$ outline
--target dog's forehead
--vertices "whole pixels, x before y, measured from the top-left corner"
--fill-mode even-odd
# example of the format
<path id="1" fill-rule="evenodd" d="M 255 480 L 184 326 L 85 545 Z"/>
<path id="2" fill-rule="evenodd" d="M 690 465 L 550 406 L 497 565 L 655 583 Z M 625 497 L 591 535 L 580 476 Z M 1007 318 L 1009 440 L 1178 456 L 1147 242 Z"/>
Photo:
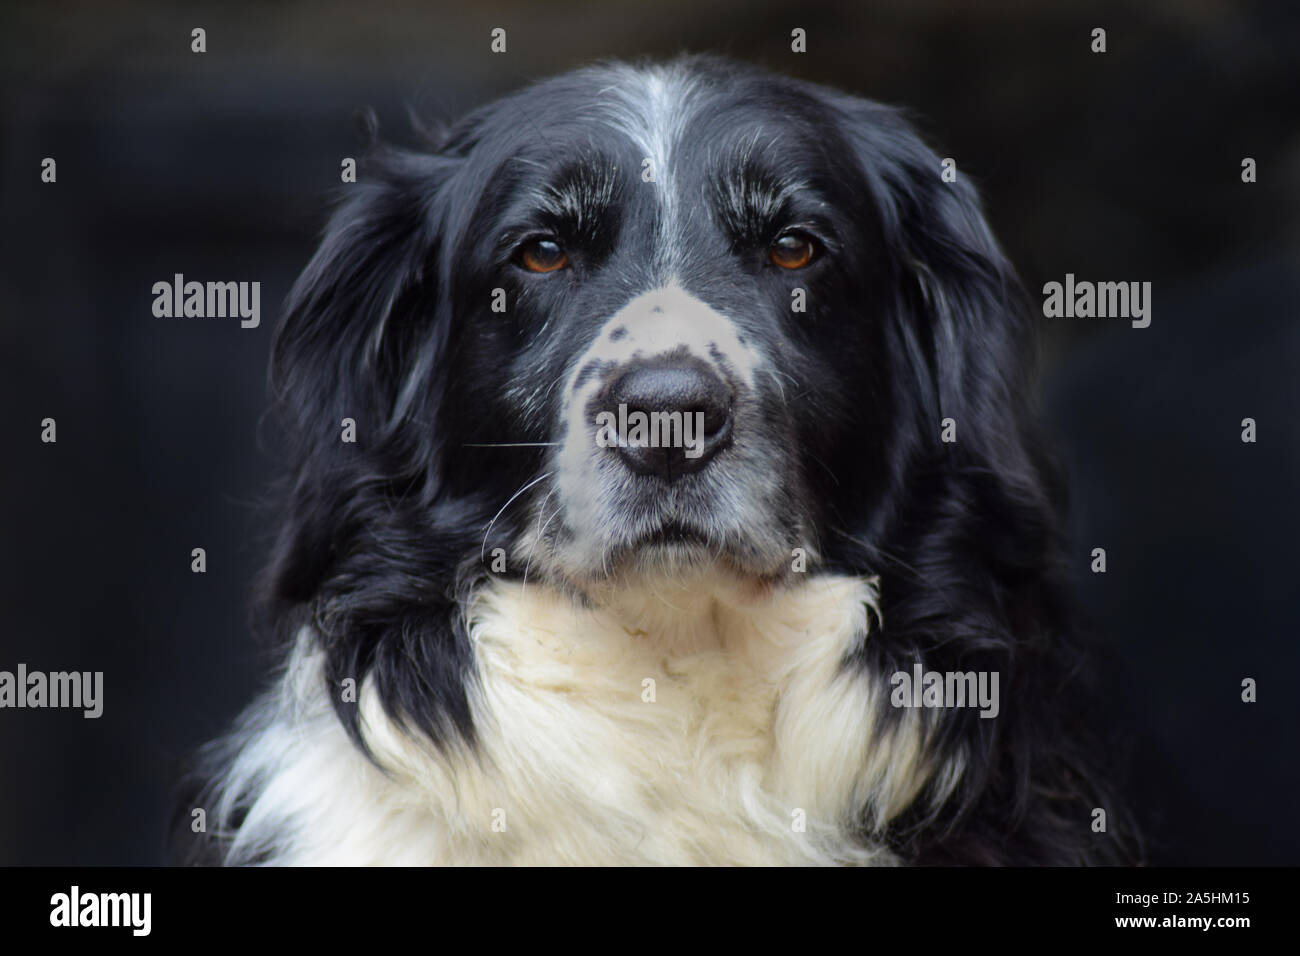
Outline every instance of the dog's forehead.
<path id="1" fill-rule="evenodd" d="M 774 137 L 795 133 L 797 138 L 814 137 L 815 101 L 810 92 L 785 78 L 752 71 L 739 72 L 716 66 L 706 69 L 688 62 L 643 65 L 611 64 L 583 69 L 541 82 L 501 102 L 503 107 L 478 118 L 483 136 L 518 154 L 527 154 L 537 169 L 545 170 L 548 159 L 559 166 L 578 144 L 635 157 L 637 178 L 662 185 L 683 161 L 697 168 L 723 165 L 732 156 L 728 148 L 761 138 L 765 132 Z"/>
<path id="2" fill-rule="evenodd" d="M 815 105 L 786 79 L 760 74 L 734 74 L 723 71 L 702 72 L 679 64 L 611 68 L 607 82 L 600 85 L 591 98 L 591 118 L 610 132 L 631 143 L 642 160 L 642 175 L 670 176 L 678 165 L 687 160 L 695 165 L 724 163 L 732 154 L 730 147 L 749 145 L 768 136 L 774 138 L 807 131 L 808 112 Z"/>
<path id="3" fill-rule="evenodd" d="M 721 95 L 716 86 L 707 88 L 700 77 L 685 70 L 668 67 L 642 68 L 625 67 L 611 71 L 610 81 L 594 94 L 592 117 L 631 142 L 650 167 L 642 172 L 656 177 L 669 171 L 672 159 L 682 144 L 687 125 L 700 106 L 699 100 L 711 91 L 714 96 Z"/>

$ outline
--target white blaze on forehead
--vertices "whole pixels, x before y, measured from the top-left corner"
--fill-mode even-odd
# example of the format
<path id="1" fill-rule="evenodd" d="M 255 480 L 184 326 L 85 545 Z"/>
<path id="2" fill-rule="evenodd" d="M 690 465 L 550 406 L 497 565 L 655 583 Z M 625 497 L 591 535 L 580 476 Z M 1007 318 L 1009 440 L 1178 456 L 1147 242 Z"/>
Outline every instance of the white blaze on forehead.
<path id="1" fill-rule="evenodd" d="M 679 205 L 673 173 L 673 150 L 680 141 L 689 112 L 688 106 L 695 82 L 684 72 L 668 67 L 631 68 L 622 66 L 617 72 L 617 81 L 599 92 L 597 109 L 611 125 L 634 143 L 643 160 L 649 160 L 654 172 L 654 182 L 643 182 L 643 165 L 639 162 L 634 172 L 639 188 L 655 190 L 662 218 L 658 247 L 659 264 L 671 274 L 676 268 L 672 255 L 679 246 L 677 242 Z"/>
<path id="2" fill-rule="evenodd" d="M 570 388 L 575 387 L 579 376 L 594 362 L 602 365 L 623 364 L 634 359 L 647 359 L 682 349 L 713 367 L 726 378 L 752 389 L 760 354 L 742 338 L 735 324 L 728 318 L 679 286 L 671 285 L 645 292 L 628 303 L 606 322 L 597 338 L 576 364 L 570 379 Z"/>

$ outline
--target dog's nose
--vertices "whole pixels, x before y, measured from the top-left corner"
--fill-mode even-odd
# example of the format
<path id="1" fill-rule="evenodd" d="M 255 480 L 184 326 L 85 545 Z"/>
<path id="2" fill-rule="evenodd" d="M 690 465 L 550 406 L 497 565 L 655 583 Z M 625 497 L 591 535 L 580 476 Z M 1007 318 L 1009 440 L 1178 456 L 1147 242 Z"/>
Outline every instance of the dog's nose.
<path id="1" fill-rule="evenodd" d="M 720 377 L 699 360 L 642 362 L 624 372 L 611 384 L 607 396 L 619 424 L 618 454 L 638 473 L 657 476 L 669 482 L 702 469 L 731 440 L 733 391 Z"/>

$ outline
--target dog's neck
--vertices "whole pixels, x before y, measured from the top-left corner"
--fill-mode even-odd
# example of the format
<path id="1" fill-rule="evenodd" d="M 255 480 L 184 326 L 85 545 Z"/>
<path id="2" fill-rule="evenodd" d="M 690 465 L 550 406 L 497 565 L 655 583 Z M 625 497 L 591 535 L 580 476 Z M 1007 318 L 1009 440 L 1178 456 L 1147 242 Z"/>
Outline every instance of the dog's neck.
<path id="1" fill-rule="evenodd" d="M 642 575 L 588 587 L 582 593 L 581 606 L 602 629 L 617 628 L 669 657 L 713 650 L 725 651 L 743 641 L 755 618 L 803 592 L 804 580 L 785 585 L 735 575 L 719 568 L 703 567 L 682 572 Z"/>

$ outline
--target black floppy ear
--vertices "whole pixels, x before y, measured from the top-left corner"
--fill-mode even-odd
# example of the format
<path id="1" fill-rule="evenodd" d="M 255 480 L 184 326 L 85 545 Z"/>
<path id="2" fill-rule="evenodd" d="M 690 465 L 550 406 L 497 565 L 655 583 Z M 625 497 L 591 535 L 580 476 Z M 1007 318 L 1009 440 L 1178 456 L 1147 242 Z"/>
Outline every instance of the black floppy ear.
<path id="1" fill-rule="evenodd" d="M 273 395 L 288 424 L 300 434 L 337 446 L 343 417 L 357 422 L 358 442 L 374 448 L 404 411 L 396 406 L 422 351 L 441 345 L 436 322 L 439 310 L 437 267 L 441 214 L 439 188 L 449 173 L 452 161 L 444 157 L 392 149 L 376 149 L 362 163 L 363 181 L 347 187 L 349 194 L 330 219 L 320 246 L 290 292 L 272 347 L 271 380 Z"/>
<path id="2" fill-rule="evenodd" d="M 1032 338 L 1022 288 L 990 230 L 977 193 L 960 170 L 952 182 L 944 181 L 942 160 L 919 137 L 900 110 L 844 96 L 835 103 L 873 195 L 896 272 L 894 279 L 905 354 L 917 363 L 916 381 L 924 383 L 929 428 L 938 435 L 942 418 L 954 419 L 958 441 L 953 451 L 1000 458 L 1017 425 L 1005 417 L 1023 405 Z"/>
<path id="3" fill-rule="evenodd" d="M 432 449 L 406 447 L 414 435 L 427 444 L 436 440 L 426 431 L 399 428 L 406 415 L 433 416 L 428 404 L 415 411 L 404 404 L 416 395 L 426 404 L 438 400 L 427 379 L 448 335 L 438 276 L 445 182 L 455 161 L 439 156 L 378 147 L 362 163 L 362 181 L 347 187 L 347 196 L 329 220 L 322 243 L 290 292 L 271 350 L 271 391 L 294 481 L 273 566 L 273 590 L 263 600 L 304 601 L 318 589 L 338 543 L 358 519 L 347 507 L 361 498 L 355 491 L 378 474 L 411 481 L 410 470 L 433 459 Z M 354 422 L 353 442 L 344 442 L 344 419 Z"/>

